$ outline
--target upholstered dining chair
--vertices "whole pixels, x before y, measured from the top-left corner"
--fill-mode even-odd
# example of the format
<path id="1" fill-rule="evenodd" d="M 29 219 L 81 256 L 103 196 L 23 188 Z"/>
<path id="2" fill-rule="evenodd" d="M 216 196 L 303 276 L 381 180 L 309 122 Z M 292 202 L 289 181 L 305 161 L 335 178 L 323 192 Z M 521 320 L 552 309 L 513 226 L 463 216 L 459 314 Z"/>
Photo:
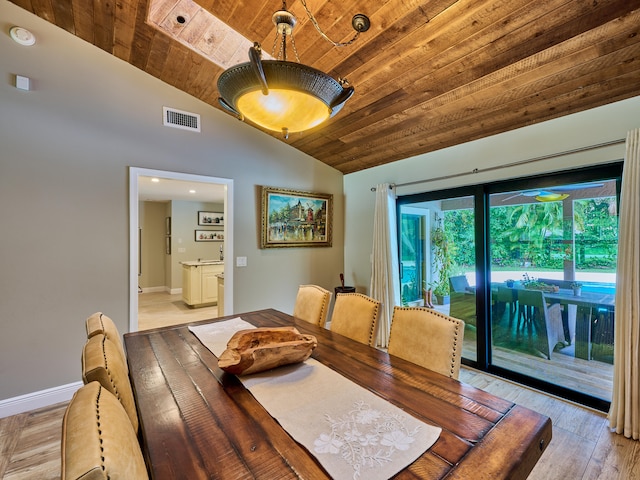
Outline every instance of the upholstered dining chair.
<path id="1" fill-rule="evenodd" d="M 139 443 L 128 417 L 120 402 L 98 382 L 91 382 L 77 390 L 66 409 L 63 419 L 61 450 L 61 480 L 120 479 L 140 480 L 149 478 Z"/>
<path id="2" fill-rule="evenodd" d="M 325 326 L 331 298 L 332 294 L 331 292 L 317 285 L 300 285 L 298 291 L 294 307 L 293 316 L 322 327 Z"/>
<path id="3" fill-rule="evenodd" d="M 87 384 L 93 381 L 97 381 L 107 390 L 118 398 L 126 412 L 136 433 L 138 429 L 138 419 L 131 385 L 125 363 L 116 345 L 102 334 L 97 334 L 87 340 L 83 349 L 82 358 L 82 374 L 83 382 Z"/>
<path id="4" fill-rule="evenodd" d="M 112 319 L 101 312 L 96 312 L 87 318 L 85 323 L 87 338 L 90 338 L 98 334 L 103 334 L 118 347 L 124 361 L 125 368 L 127 368 L 126 357 L 120 333 Z"/>
<path id="5" fill-rule="evenodd" d="M 330 327 L 331 331 L 345 336 L 364 344 L 373 346 L 375 338 L 375 330 L 380 314 L 380 308 L 381 302 L 366 295 L 359 293 L 338 293 L 336 297 L 331 318 Z"/>
<path id="6" fill-rule="evenodd" d="M 399 357 L 421 366 L 452 378 L 458 379 L 460 368 L 465 324 L 462 320 L 447 316 L 431 309 L 416 307 L 403 307 L 395 306 L 392 319 L 388 348 L 388 353 Z"/>

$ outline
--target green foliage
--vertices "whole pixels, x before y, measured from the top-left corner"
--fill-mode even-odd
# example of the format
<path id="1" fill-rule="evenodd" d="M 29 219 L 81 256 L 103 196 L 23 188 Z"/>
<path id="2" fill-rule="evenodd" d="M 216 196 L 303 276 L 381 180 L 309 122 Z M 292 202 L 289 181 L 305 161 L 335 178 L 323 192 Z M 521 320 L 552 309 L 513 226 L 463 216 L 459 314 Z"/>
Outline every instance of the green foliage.
<path id="1" fill-rule="evenodd" d="M 519 205 L 512 207 L 507 220 L 507 227 L 502 233 L 502 238 L 508 241 L 512 251 L 517 251 L 524 265 L 538 265 L 544 261 L 544 247 L 545 240 L 562 238 L 562 202 L 547 202 L 540 203 Z"/>
<path id="2" fill-rule="evenodd" d="M 490 232 L 492 263 L 493 267 L 516 268 L 527 266 L 549 269 L 562 269 L 564 260 L 572 260 L 574 252 L 563 239 L 562 202 L 546 202 L 533 204 L 504 206 L 495 206 L 490 209 Z M 617 260 L 617 217 L 615 213 L 615 197 L 574 200 L 574 239 L 576 268 L 580 270 L 607 269 L 615 269 Z"/>
<path id="3" fill-rule="evenodd" d="M 450 243 L 443 226 L 442 218 L 436 217 L 435 224 L 431 232 L 431 239 L 433 251 L 433 270 L 436 275 L 436 279 L 431 286 L 435 295 L 444 296 L 450 294 L 449 277 L 451 276 L 453 264 L 450 252 Z"/>
<path id="4" fill-rule="evenodd" d="M 460 210 L 453 210 L 444 212 L 444 223 L 446 227 L 445 233 L 449 247 L 449 254 L 452 264 L 462 270 L 466 267 L 475 266 L 475 226 L 474 224 L 475 220 L 474 211 L 471 209 L 462 209 Z"/>

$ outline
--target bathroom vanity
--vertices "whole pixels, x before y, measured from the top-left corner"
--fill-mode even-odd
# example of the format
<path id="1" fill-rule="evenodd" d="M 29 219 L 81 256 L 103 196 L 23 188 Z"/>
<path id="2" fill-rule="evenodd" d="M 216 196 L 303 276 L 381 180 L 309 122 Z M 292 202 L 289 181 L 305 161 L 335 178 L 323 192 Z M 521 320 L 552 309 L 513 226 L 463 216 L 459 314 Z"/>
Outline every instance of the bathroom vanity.
<path id="1" fill-rule="evenodd" d="M 224 270 L 224 262 L 221 260 L 199 260 L 195 261 L 187 261 L 181 262 L 182 266 L 182 299 L 184 303 L 192 307 L 207 306 L 217 304 L 219 300 L 218 290 L 218 275 L 223 274 Z"/>

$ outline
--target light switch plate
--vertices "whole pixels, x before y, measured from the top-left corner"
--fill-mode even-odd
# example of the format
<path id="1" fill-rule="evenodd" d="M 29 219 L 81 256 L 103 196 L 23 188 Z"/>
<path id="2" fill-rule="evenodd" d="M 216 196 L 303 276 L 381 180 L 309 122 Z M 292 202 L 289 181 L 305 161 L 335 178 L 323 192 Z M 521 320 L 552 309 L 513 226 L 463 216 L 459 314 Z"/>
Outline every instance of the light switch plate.
<path id="1" fill-rule="evenodd" d="M 236 266 L 239 267 L 246 267 L 247 265 L 247 257 L 243 257 L 236 257 Z"/>
<path id="2" fill-rule="evenodd" d="M 16 75 L 16 88 L 21 89 L 19 90 L 29 91 L 30 89 L 30 78 L 28 77 L 23 76 L 19 75 Z"/>

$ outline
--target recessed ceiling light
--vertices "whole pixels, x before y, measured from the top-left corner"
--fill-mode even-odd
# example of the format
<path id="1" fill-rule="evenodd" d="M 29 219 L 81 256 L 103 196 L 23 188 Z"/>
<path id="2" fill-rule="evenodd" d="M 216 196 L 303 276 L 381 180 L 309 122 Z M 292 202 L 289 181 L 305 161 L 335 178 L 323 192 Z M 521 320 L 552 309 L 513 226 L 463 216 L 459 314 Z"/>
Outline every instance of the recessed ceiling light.
<path id="1" fill-rule="evenodd" d="M 10 35 L 13 40 L 17 43 L 21 45 L 27 46 L 31 46 L 35 44 L 36 40 L 35 36 L 28 30 L 24 28 L 16 26 L 13 26 L 10 30 Z"/>
<path id="2" fill-rule="evenodd" d="M 156 183 L 158 183 L 160 180 L 157 178 L 153 178 L 152 177 L 151 182 Z"/>
<path id="3" fill-rule="evenodd" d="M 189 193 L 194 194 L 196 193 L 196 190 L 192 189 L 191 190 L 190 188 Z"/>

